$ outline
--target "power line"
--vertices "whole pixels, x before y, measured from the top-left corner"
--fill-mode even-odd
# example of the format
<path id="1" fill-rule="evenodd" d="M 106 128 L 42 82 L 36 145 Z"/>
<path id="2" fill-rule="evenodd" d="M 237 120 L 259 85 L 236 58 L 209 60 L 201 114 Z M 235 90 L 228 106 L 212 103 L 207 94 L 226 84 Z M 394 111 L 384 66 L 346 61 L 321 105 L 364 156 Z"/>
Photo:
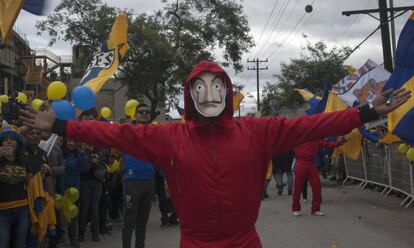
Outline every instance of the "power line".
<path id="1" fill-rule="evenodd" d="M 284 22 L 280 27 L 276 33 L 276 37 L 277 37 L 277 33 L 278 35 L 283 29 L 286 25 L 286 24 L 292 15 L 298 4 L 299 4 L 300 0 L 298 0 L 292 8 L 291 8 L 290 12 Z M 262 52 L 263 50 L 262 55 L 266 49 L 263 49 L 266 47 L 263 47 Z M 272 32 L 272 36 L 274 35 Z"/>
<path id="2" fill-rule="evenodd" d="M 270 20 L 273 15 L 275 9 L 279 0 L 276 0 L 274 5 L 269 16 L 267 20 L 264 28 L 263 29 L 257 42 L 258 45 L 268 25 Z M 251 54 L 255 54 L 255 52 L 257 48 L 257 47 L 256 45 L 254 52 Z"/>
<path id="3" fill-rule="evenodd" d="M 285 38 L 280 45 L 281 46 L 276 47 L 270 55 L 269 57 L 272 58 L 275 53 L 280 50 L 280 49 L 285 43 L 293 33 L 305 17 L 307 13 L 304 13 L 298 21 Z M 321 0 L 315 9 L 309 16 L 298 32 L 300 32 L 307 24 L 311 18 L 313 14 L 314 13 L 316 12 L 319 7 L 320 7 L 324 0 Z M 316 0 L 313 0 L 311 4 L 312 6 Z M 279 55 L 280 53 L 276 54 Z"/>
<path id="4" fill-rule="evenodd" d="M 360 20 L 362 16 L 360 15 L 355 18 L 354 19 L 351 24 L 347 26 L 344 31 L 339 37 L 340 37 L 339 40 L 342 40 L 343 36 L 344 38 L 345 36 L 351 28 L 352 27 L 354 26 L 356 22 Z M 366 3 L 365 3 L 363 8 L 367 8 L 370 2 L 370 0 L 366 0 Z"/>
<path id="5" fill-rule="evenodd" d="M 276 18 L 272 26 L 273 26 L 271 31 L 267 39 L 262 47 L 262 49 L 266 46 L 268 42 L 273 35 L 273 33 L 280 21 L 284 14 L 286 10 L 288 5 L 289 5 L 289 0 L 286 0 L 286 1 L 281 14 L 280 13 L 279 18 Z M 256 57 L 257 57 L 257 53 L 253 56 Z M 259 50 L 260 52 L 260 49 Z"/>
<path id="6" fill-rule="evenodd" d="M 273 51 L 269 56 L 271 59 L 275 53 L 283 46 L 286 41 L 295 30 L 300 23 L 304 18 L 306 14 L 305 12 L 298 21 L 293 28 L 285 38 L 280 45 L 281 46 L 276 46 L 278 47 L 274 50 Z"/>
<path id="7" fill-rule="evenodd" d="M 350 51 L 344 59 L 342 59 L 342 62 L 346 60 L 348 58 L 364 43 L 373 35 L 379 30 L 380 30 L 382 25 L 388 25 L 388 23 L 392 20 L 393 20 L 406 13 L 409 10 L 406 10 L 401 13 L 390 18 L 386 21 L 379 24 L 377 28 L 375 29 L 366 37 L 356 46 L 355 47 L 354 49 Z"/>

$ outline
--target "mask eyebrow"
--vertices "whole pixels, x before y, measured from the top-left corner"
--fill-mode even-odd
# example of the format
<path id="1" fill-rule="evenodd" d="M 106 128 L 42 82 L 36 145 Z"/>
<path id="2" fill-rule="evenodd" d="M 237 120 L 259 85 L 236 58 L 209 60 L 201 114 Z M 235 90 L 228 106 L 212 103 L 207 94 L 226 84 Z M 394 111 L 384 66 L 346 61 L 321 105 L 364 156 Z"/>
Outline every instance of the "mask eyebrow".
<path id="1" fill-rule="evenodd" d="M 217 79 L 219 79 L 223 81 L 224 81 L 220 75 L 218 75 L 214 77 L 211 81 L 212 82 Z"/>
<path id="2" fill-rule="evenodd" d="M 199 80 L 205 83 L 205 81 L 199 77 L 197 77 L 193 80 L 192 84 L 193 83 L 198 80 Z"/>

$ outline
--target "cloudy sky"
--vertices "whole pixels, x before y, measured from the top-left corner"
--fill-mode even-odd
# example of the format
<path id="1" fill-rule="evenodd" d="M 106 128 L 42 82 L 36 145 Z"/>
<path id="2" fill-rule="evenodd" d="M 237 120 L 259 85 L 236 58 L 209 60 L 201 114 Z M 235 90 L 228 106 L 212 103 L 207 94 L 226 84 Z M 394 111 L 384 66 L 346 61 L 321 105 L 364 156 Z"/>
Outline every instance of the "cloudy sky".
<path id="1" fill-rule="evenodd" d="M 269 70 L 260 72 L 261 89 L 266 81 L 273 83 L 275 82 L 273 75 L 279 73 L 280 62 L 289 62 L 290 58 L 299 57 L 302 48 L 306 45 L 306 40 L 313 42 L 323 40 L 329 47 L 338 46 L 347 46 L 354 47 L 378 26 L 379 21 L 367 15 L 356 15 L 348 17 L 342 15 L 342 11 L 350 10 L 378 8 L 378 0 L 243 0 L 244 11 L 247 16 L 251 30 L 251 34 L 255 41 L 256 45 L 250 52 L 244 55 L 243 60 L 246 67 L 254 65 L 247 63 L 247 59 L 259 58 L 263 60 L 268 59 L 268 63 L 261 64 L 261 66 L 268 66 Z M 380 31 L 379 31 L 362 45 L 356 52 L 352 54 L 346 62 L 356 67 L 360 66 L 369 58 L 380 64 L 383 62 Z M 35 22 L 41 18 L 22 11 L 16 23 L 17 27 L 25 33 L 33 48 L 47 48 L 48 39 L 46 35 L 36 36 Z M 255 97 L 247 97 L 243 105 L 242 112 L 253 111 L 255 106 L 256 86 L 256 78 L 255 71 L 245 71 L 236 75 L 231 68 L 227 69 L 234 82 L 241 83 L 246 85 L 245 93 Z M 146 12 L 150 13 L 162 7 L 161 0 L 105 0 L 109 5 L 121 8 L 131 8 L 139 12 Z M 71 55 L 71 45 L 60 41 L 48 49 L 59 55 Z M 410 14 L 407 13 L 396 19 L 395 23 L 397 40 L 402 27 Z M 394 0 L 394 6 L 407 6 L 412 5 L 412 0 Z M 313 10 L 310 14 L 305 12 L 305 5 L 313 4 Z M 217 50 L 216 54 L 219 60 L 222 54 Z M 57 4 L 61 1 L 53 1 Z M 303 33 L 307 36 L 305 40 Z"/>

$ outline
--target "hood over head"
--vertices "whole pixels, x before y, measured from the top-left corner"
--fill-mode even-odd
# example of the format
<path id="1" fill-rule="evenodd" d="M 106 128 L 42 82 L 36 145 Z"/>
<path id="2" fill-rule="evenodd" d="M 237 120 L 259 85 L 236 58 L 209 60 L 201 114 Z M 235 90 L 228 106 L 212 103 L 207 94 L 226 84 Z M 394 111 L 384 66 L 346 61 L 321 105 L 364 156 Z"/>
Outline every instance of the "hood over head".
<path id="1" fill-rule="evenodd" d="M 233 104 L 232 83 L 229 77 L 223 68 L 209 61 L 203 60 L 194 67 L 185 83 L 184 96 L 184 102 L 185 120 L 189 121 L 197 119 L 197 115 L 200 115 L 196 109 L 195 104 L 191 96 L 191 84 L 195 78 L 199 76 L 204 73 L 209 73 L 221 75 L 226 86 L 225 107 L 221 114 L 217 117 L 205 117 L 208 118 L 215 118 L 219 120 L 224 119 L 231 119 L 233 116 Z"/>

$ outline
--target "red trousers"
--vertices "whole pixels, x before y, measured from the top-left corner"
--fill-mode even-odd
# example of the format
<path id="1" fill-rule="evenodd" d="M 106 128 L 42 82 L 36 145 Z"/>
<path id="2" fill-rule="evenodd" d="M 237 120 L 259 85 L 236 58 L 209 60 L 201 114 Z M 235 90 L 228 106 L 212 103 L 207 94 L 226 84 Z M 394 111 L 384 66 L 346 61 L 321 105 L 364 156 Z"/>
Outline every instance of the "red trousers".
<path id="1" fill-rule="evenodd" d="M 321 196 L 321 184 L 318 171 L 315 163 L 307 162 L 303 162 L 299 160 L 297 162 L 296 160 L 295 176 L 293 198 L 292 211 L 300 211 L 301 207 L 300 202 L 300 197 L 306 178 L 309 181 L 312 189 L 312 205 L 311 212 L 313 213 L 320 210 Z"/>

